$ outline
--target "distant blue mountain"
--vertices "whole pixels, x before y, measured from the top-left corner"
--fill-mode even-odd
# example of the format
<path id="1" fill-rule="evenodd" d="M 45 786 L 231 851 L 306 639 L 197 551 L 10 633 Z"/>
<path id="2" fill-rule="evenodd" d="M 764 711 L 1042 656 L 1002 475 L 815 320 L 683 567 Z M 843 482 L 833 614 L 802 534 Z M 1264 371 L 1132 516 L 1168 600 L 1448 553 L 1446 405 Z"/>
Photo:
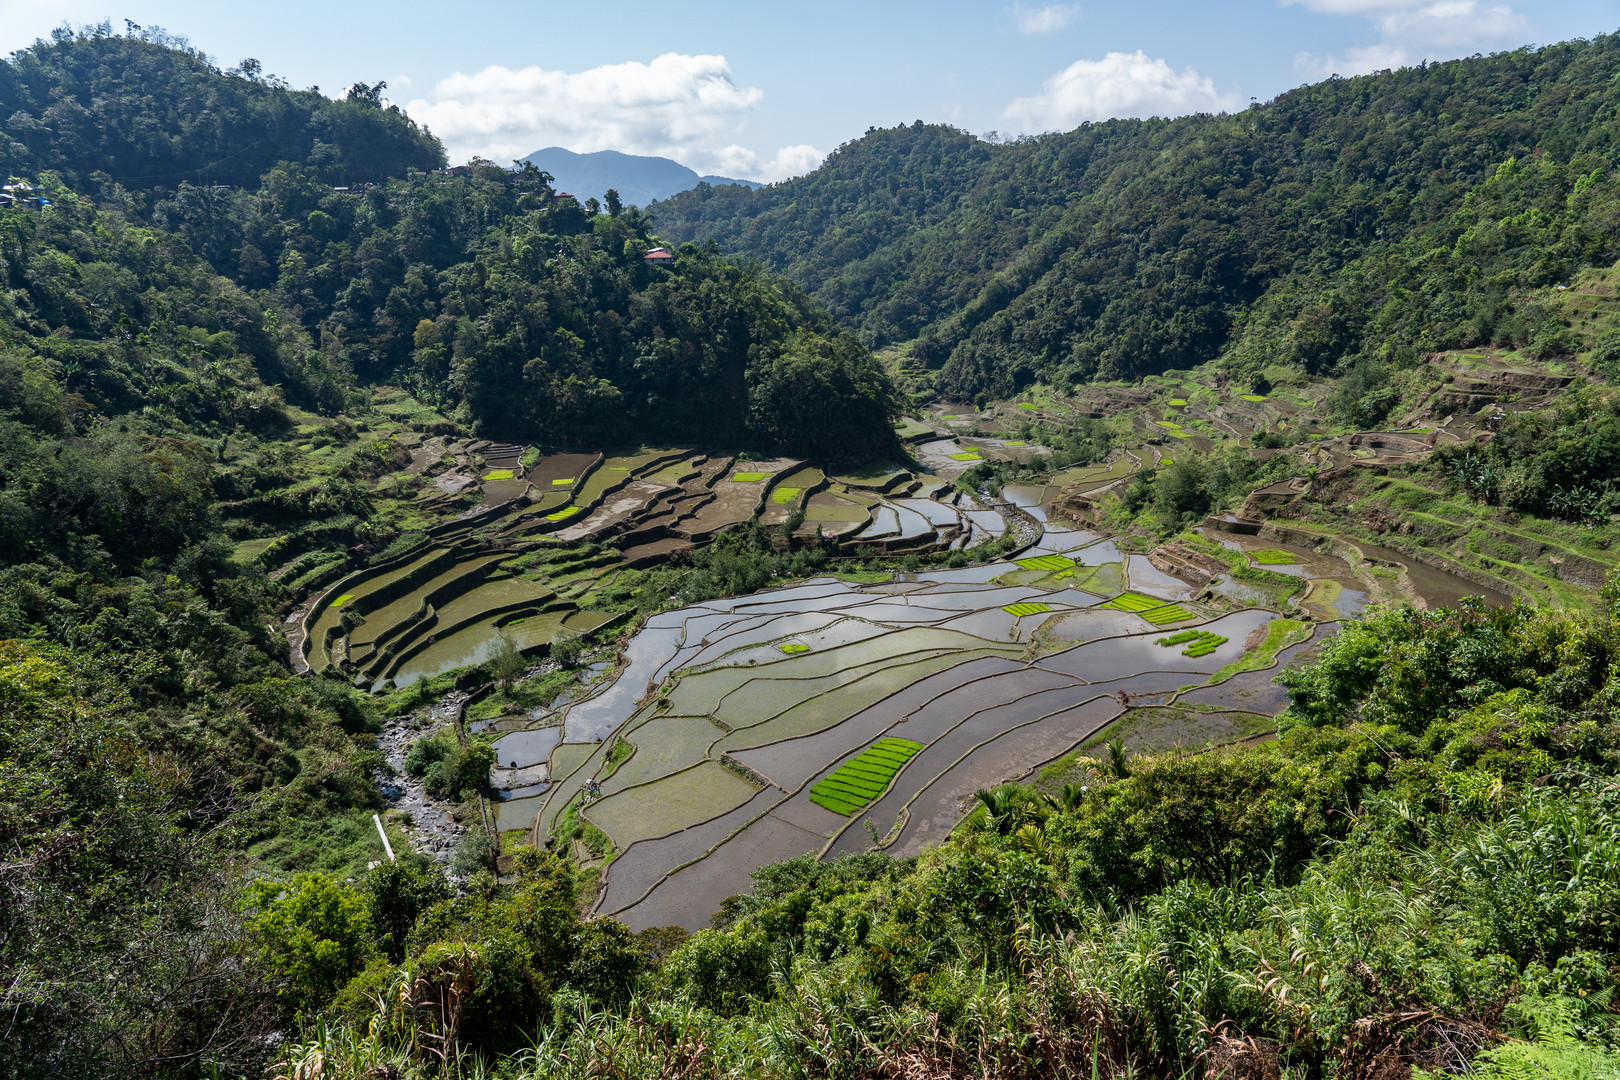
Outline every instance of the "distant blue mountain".
<path id="1" fill-rule="evenodd" d="M 550 147 L 536 152 L 523 159 L 554 176 L 554 187 L 583 199 L 593 196 L 600 199 L 608 188 L 617 189 L 623 204 L 642 206 L 692 188 L 701 182 L 717 185 L 735 184 L 753 189 L 764 186 L 757 182 L 711 175 L 702 176 L 680 163 L 663 157 L 631 155 L 611 150 L 582 154 L 559 147 Z"/>

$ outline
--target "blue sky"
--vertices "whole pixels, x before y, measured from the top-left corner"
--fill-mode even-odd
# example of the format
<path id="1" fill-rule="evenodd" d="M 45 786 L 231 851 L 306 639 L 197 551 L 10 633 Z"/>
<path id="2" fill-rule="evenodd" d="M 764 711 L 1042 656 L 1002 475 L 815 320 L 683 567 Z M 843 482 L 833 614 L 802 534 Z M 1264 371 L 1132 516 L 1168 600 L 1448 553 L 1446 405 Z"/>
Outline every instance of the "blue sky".
<path id="1" fill-rule="evenodd" d="M 1008 134 L 1066 129 L 1084 120 L 1239 108 L 1318 78 L 1620 30 L 1620 0 L 1281 0 L 1132 3 L 823 2 L 796 4 L 624 0 L 614 4 L 536 2 L 347 4 L 298 0 L 260 6 L 184 0 L 133 0 L 112 11 L 104 0 L 0 0 L 0 52 L 22 48 L 60 24 L 129 20 L 183 34 L 225 68 L 250 55 L 297 87 L 317 85 L 331 95 L 357 80 L 388 80 L 387 96 L 430 125 L 458 161 L 476 153 L 504 161 L 547 145 L 664 154 L 706 172 L 773 180 L 810 169 L 830 150 L 868 129 L 919 119 Z"/>

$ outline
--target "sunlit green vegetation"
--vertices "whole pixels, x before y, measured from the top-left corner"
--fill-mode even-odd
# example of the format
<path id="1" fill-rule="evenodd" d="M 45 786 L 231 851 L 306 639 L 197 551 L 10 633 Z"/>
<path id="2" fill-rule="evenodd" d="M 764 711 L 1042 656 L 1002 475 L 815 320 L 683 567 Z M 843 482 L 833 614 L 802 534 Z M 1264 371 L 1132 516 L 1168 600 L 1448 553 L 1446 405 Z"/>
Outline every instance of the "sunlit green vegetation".
<path id="1" fill-rule="evenodd" d="M 899 738 L 885 738 L 839 767 L 812 788 L 810 798 L 815 803 L 844 816 L 850 816 L 883 793 L 895 773 L 922 748 L 921 744 Z"/>

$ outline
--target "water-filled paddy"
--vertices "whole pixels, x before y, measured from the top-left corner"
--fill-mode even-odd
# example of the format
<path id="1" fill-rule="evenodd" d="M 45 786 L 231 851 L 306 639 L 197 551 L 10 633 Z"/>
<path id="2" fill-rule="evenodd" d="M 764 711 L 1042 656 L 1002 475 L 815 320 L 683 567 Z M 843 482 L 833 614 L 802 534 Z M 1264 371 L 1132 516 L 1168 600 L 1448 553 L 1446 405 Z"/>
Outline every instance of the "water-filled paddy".
<path id="1" fill-rule="evenodd" d="M 1092 490 L 1129 479 L 1141 463 L 1124 454 L 1109 465 L 1071 471 L 1048 485 L 1006 485 L 998 495 L 1043 523 L 1043 535 L 1019 556 L 1031 562 L 926 568 L 874 586 L 826 578 L 656 615 L 628 639 L 612 673 L 552 705 L 544 729 L 511 731 L 524 719 L 503 720 L 496 752 L 508 798 L 497 810 L 503 830 L 535 820 L 544 831 L 592 779 L 603 793 L 581 809 L 619 848 L 604 872 L 603 912 L 621 911 L 631 925 L 706 925 L 713 908 L 760 864 L 800 854 L 865 850 L 868 819 L 899 853 L 948 835 L 974 790 L 1020 775 L 1092 736 L 1130 701 L 1162 701 L 1192 716 L 1201 708 L 1262 719 L 1280 705 L 1271 670 L 1243 673 L 1214 688 L 1204 685 L 1215 672 L 1241 661 L 1252 632 L 1276 618 L 1271 584 L 1243 594 L 1255 609 L 1236 611 L 1219 594 L 1242 585 L 1223 575 L 1211 588 L 1173 576 L 1100 534 L 1044 520 L 1061 491 Z M 662 542 L 691 545 L 754 514 L 777 524 L 804 509 L 803 533 L 838 533 L 895 552 L 929 541 L 971 547 L 1007 533 L 1010 518 L 943 484 L 970 453 L 1002 461 L 1004 443 L 962 437 L 924 442 L 918 455 L 945 473 L 917 478 L 891 465 L 833 479 L 798 461 L 751 462 L 667 451 L 620 455 L 550 455 L 520 478 L 485 484 L 533 484 L 496 535 L 521 542 L 548 532 L 546 545 L 597 540 L 638 550 Z M 503 632 L 526 647 L 606 615 L 586 612 L 577 564 L 546 579 L 546 562 L 487 552 L 455 562 L 456 542 L 440 532 L 440 549 L 333 586 L 348 606 L 316 612 L 317 629 L 370 674 L 391 663 L 398 683 L 487 657 Z M 882 737 L 915 741 L 922 749 L 893 774 L 893 788 L 851 818 L 812 803 L 808 794 L 819 780 Z M 1306 579 L 1295 600 L 1317 621 L 1351 615 L 1366 598 L 1365 573 L 1336 559 L 1256 538 L 1253 546 L 1291 553 L 1264 558 L 1269 569 Z M 1207 650 L 1156 644 L 1182 627 L 1213 635 Z M 1127 593 L 1141 595 L 1140 611 L 1096 606 Z M 506 558 L 505 569 L 552 581 L 550 587 L 494 569 Z M 1170 630 L 1152 624 L 1175 604 Z"/>
<path id="2" fill-rule="evenodd" d="M 561 738 L 562 730 L 556 726 L 532 730 L 513 732 L 493 742 L 497 767 L 520 767 L 545 762 Z"/>

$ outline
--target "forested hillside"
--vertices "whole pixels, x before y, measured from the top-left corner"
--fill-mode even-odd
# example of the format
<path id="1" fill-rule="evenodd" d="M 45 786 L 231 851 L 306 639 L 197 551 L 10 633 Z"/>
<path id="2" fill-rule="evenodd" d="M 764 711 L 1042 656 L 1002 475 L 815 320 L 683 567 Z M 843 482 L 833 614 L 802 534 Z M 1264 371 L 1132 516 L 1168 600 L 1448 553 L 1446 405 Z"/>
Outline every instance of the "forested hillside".
<path id="1" fill-rule="evenodd" d="M 381 104 L 382 85 L 356 84 L 344 98 L 332 101 L 315 88 L 296 92 L 250 59 L 223 73 L 183 38 L 131 24 L 129 35 L 115 35 L 106 23 L 74 33 L 64 28 L 0 64 L 0 158 L 13 175 L 56 169 L 70 185 L 81 186 L 99 173 L 104 180 L 134 188 L 196 184 L 256 185 L 262 174 L 281 161 L 312 165 L 328 183 L 348 184 L 403 175 L 407 168 L 430 169 L 444 165 L 443 148 L 396 107 Z"/>
<path id="2" fill-rule="evenodd" d="M 699 187 L 651 208 L 663 233 L 761 259 L 791 276 L 873 346 L 911 342 L 910 355 L 940 371 L 937 386 L 951 395 L 1008 395 L 1028 384 L 1134 377 L 1226 357 L 1240 371 L 1284 361 L 1314 373 L 1339 373 L 1359 363 L 1408 364 L 1424 351 L 1477 344 L 1510 343 L 1553 354 L 1580 346 L 1522 292 L 1565 282 L 1581 266 L 1609 264 L 1617 256 L 1616 139 L 1620 37 L 1607 37 L 1310 85 L 1232 116 L 1111 121 L 1010 143 L 988 143 L 955 129 L 922 124 L 868 132 L 809 175 L 756 191 Z"/>

